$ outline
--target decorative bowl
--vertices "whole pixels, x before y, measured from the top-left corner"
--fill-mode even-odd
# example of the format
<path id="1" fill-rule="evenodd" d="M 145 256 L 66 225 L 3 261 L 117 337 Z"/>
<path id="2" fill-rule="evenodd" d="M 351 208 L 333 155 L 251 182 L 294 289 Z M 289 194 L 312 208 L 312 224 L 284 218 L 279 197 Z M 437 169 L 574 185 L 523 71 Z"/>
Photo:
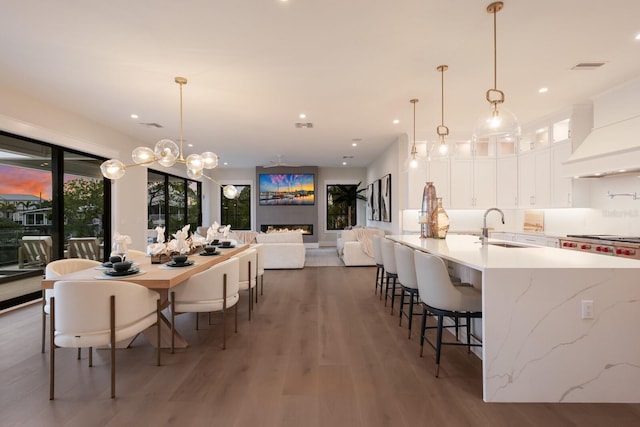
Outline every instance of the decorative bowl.
<path id="1" fill-rule="evenodd" d="M 132 264 L 132 262 L 128 261 L 124 261 L 122 262 L 117 262 L 113 263 L 113 269 L 117 272 L 123 272 L 127 271 L 131 268 Z"/>
<path id="2" fill-rule="evenodd" d="M 182 254 L 178 254 L 180 255 L 175 255 L 172 257 L 173 261 L 177 264 L 183 264 L 187 261 L 188 257 L 189 256 Z"/>

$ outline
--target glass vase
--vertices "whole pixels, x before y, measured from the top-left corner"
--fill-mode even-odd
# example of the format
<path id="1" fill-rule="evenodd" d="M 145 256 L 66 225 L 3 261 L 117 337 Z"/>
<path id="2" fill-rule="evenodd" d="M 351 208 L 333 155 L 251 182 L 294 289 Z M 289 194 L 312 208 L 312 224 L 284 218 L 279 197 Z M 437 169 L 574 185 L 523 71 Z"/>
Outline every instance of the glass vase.
<path id="1" fill-rule="evenodd" d="M 437 204 L 436 209 L 432 212 L 430 224 L 432 229 L 432 233 L 434 238 L 445 239 L 447 233 L 450 226 L 450 221 L 448 215 L 446 211 L 442 205 L 442 198 L 437 198 Z"/>
<path id="2" fill-rule="evenodd" d="M 424 188 L 423 194 L 421 214 L 426 217 L 427 221 L 420 221 L 421 229 L 420 238 L 431 238 L 435 237 L 433 234 L 433 226 L 432 222 L 433 214 L 437 207 L 436 194 L 436 189 L 433 182 L 427 182 Z"/>

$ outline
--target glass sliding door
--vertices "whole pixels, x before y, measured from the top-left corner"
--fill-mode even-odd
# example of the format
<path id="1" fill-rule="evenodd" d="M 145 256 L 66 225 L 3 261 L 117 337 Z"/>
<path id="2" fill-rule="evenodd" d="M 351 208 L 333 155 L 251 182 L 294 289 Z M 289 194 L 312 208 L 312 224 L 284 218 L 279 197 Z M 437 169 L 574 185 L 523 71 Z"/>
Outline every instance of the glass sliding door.
<path id="1" fill-rule="evenodd" d="M 190 230 L 192 234 L 201 223 L 202 215 L 201 192 L 201 183 L 187 179 L 149 170 L 147 187 L 148 199 L 148 229 L 152 230 L 159 226 L 165 227 L 165 239 L 170 239 L 172 234 L 179 230 L 187 224 L 190 224 Z"/>
<path id="2" fill-rule="evenodd" d="M 251 230 L 251 185 L 235 185 L 239 194 L 237 198 L 233 199 L 229 199 L 224 196 L 222 188 L 220 190 L 221 212 L 221 223 L 225 225 L 231 225 L 231 230 Z"/>
<path id="3" fill-rule="evenodd" d="M 185 179 L 168 175 L 168 214 L 168 231 L 170 235 L 181 229 L 185 225 L 186 213 L 186 190 Z"/>
<path id="4" fill-rule="evenodd" d="M 63 191 L 64 197 L 64 238 L 65 250 L 68 256 L 73 257 L 77 256 L 69 246 L 69 239 L 80 238 L 94 238 L 101 249 L 98 259 L 103 261 L 104 257 L 103 247 L 105 235 L 103 226 L 104 222 L 105 201 L 104 188 L 104 179 L 100 171 L 100 165 L 101 161 L 79 154 L 64 152 L 64 161 Z"/>
<path id="5" fill-rule="evenodd" d="M 99 166 L 103 159 L 30 139 L 0 132 L 0 309 L 41 297 L 40 281 L 47 262 L 67 256 L 66 245 L 69 236 L 87 236 L 105 238 L 106 244 L 110 244 L 110 188 L 105 189 L 104 180 L 101 176 Z"/>

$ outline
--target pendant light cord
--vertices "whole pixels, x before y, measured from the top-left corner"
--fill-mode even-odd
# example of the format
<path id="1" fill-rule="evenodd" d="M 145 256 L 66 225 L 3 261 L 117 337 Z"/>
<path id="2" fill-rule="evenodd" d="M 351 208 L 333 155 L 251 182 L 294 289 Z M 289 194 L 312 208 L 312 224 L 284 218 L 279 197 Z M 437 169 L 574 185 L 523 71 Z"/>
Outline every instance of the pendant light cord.
<path id="1" fill-rule="evenodd" d="M 494 90 L 497 90 L 497 19 L 496 14 L 497 16 L 497 11 L 495 7 L 493 10 L 493 29 L 494 47 L 493 45 L 494 51 Z"/>
<path id="2" fill-rule="evenodd" d="M 184 160 L 183 153 L 183 84 L 185 84 L 180 81 L 178 81 L 180 89 L 180 147 L 179 160 Z"/>

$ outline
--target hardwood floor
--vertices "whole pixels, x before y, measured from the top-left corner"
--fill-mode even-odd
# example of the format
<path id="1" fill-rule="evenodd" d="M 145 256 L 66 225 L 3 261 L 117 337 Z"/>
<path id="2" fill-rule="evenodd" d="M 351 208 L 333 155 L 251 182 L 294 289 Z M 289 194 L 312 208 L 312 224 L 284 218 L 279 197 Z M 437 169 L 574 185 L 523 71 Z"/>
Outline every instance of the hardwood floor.
<path id="1" fill-rule="evenodd" d="M 62 349 L 56 351 L 56 400 L 48 401 L 48 353 L 40 354 L 40 304 L 0 315 L 0 426 L 151 426 L 174 425 L 195 426 L 334 426 L 540 426 L 628 426 L 640 424 L 640 404 L 489 404 L 482 402 L 481 361 L 461 348 L 445 348 L 439 378 L 434 378 L 434 352 L 426 346 L 424 358 L 418 357 L 418 339 L 407 340 L 405 327 L 399 328 L 397 316 L 391 317 L 373 291 L 374 268 L 319 267 L 300 270 L 267 270 L 265 278 L 265 293 L 255 310 L 252 322 L 247 322 L 246 294 L 240 300 L 239 333 L 234 335 L 231 321 L 228 326 L 227 350 L 222 352 L 219 316 L 210 327 L 202 314 L 200 331 L 195 331 L 195 319 L 190 313 L 178 316 L 178 327 L 191 346 L 172 355 L 163 350 L 161 367 L 155 366 L 154 350 L 141 335 L 130 349 L 117 351 L 117 399 L 109 399 L 108 351 L 95 352 L 93 369 L 87 367 L 86 350 L 81 361 L 77 361 L 74 350 Z"/>

